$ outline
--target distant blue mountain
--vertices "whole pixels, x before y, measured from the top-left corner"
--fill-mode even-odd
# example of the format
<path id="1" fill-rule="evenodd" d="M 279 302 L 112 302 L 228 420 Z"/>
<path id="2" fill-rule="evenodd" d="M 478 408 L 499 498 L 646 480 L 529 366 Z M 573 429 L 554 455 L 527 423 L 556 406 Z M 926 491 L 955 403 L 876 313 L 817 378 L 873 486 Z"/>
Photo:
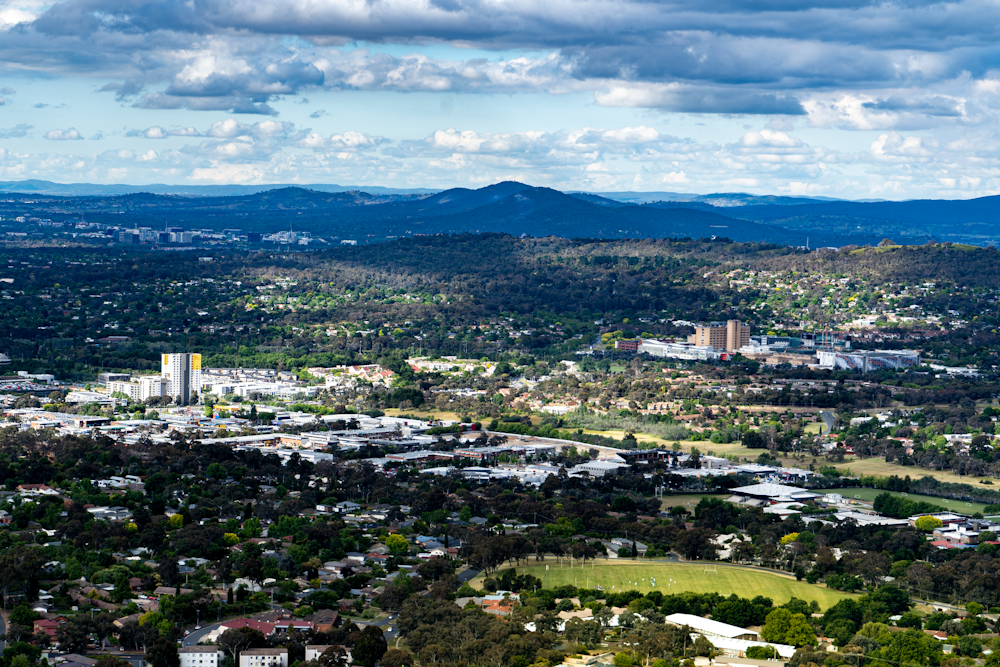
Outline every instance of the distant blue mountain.
<path id="1" fill-rule="evenodd" d="M 289 187 L 289 184 L 233 185 L 176 185 L 158 184 L 140 185 L 110 184 L 106 185 L 83 183 L 61 184 L 43 180 L 26 180 L 20 181 L 0 182 L 0 192 L 15 193 L 34 193 L 63 196 L 101 196 L 145 193 L 193 196 L 237 196 L 253 194 Z M 362 191 L 372 194 L 430 194 L 438 191 L 429 189 L 399 189 L 374 186 L 344 186 L 333 184 L 306 184 L 299 187 L 322 192 L 335 192 Z"/>
<path id="2" fill-rule="evenodd" d="M 79 216 L 116 225 L 131 224 L 161 227 L 166 224 L 195 228 L 231 228 L 267 232 L 293 228 L 326 236 L 375 240 L 415 234 L 502 232 L 516 235 L 603 238 L 640 237 L 726 237 L 734 240 L 817 246 L 874 243 L 888 237 L 898 242 L 921 243 L 931 240 L 1000 245 L 1000 196 L 961 201 L 861 202 L 733 193 L 690 195 L 675 193 L 570 193 L 513 182 L 503 182 L 477 189 L 457 188 L 440 191 L 325 185 L 299 186 L 258 185 L 206 186 L 56 184 L 46 181 L 0 182 L 0 191 L 8 193 L 0 211 L 8 219 L 26 214 L 64 219 Z"/>

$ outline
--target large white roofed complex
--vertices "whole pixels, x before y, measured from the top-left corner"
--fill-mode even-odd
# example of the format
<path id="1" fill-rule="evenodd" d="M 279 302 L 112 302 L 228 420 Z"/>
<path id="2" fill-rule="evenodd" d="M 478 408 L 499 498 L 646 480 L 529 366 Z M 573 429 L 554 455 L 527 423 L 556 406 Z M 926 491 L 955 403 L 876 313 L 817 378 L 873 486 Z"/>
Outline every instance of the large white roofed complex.
<path id="1" fill-rule="evenodd" d="M 677 626 L 688 627 L 694 631 L 709 637 L 719 637 L 737 639 L 754 640 L 758 639 L 758 633 L 754 631 L 690 614 L 676 613 L 667 616 L 665 622 Z"/>

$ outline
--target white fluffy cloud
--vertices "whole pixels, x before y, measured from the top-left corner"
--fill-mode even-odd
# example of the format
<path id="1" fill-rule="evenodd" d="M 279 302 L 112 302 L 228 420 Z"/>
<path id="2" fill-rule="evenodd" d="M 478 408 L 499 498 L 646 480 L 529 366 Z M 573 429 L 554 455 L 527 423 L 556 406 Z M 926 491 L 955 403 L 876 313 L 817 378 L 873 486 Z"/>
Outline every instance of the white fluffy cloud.
<path id="1" fill-rule="evenodd" d="M 59 129 L 50 130 L 44 134 L 45 139 L 55 141 L 63 141 L 82 140 L 83 136 L 73 127 L 65 130 Z"/>

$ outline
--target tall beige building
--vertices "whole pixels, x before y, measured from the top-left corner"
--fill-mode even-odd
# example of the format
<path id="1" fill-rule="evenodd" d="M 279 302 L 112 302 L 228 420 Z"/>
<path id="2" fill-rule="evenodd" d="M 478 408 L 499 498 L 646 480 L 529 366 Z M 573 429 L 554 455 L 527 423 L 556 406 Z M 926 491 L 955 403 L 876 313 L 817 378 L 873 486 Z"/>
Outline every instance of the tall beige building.
<path id="1" fill-rule="evenodd" d="M 725 323 L 719 322 L 713 322 L 704 326 L 697 326 L 694 334 L 690 335 L 688 339 L 689 343 L 701 346 L 709 345 L 718 350 L 724 350 L 728 352 L 733 352 L 750 343 L 750 328 L 737 320 L 730 320 Z"/>

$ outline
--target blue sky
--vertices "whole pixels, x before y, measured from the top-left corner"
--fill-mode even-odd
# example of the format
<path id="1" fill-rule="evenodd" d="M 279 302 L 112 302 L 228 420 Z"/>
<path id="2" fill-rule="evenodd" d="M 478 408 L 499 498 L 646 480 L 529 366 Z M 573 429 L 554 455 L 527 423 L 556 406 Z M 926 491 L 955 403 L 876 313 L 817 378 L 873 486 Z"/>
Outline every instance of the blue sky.
<path id="1" fill-rule="evenodd" d="M 62 182 L 211 184 L 216 183 L 331 183 L 396 187 L 476 187 L 508 178 L 562 189 L 710 192 L 729 191 L 856 198 L 967 198 L 1000 192 L 1000 5 L 983 0 L 951 2 L 828 0 L 808 5 L 785 0 L 655 1 L 601 0 L 187 0 L 0 0 L 0 180 L 44 179 Z"/>

